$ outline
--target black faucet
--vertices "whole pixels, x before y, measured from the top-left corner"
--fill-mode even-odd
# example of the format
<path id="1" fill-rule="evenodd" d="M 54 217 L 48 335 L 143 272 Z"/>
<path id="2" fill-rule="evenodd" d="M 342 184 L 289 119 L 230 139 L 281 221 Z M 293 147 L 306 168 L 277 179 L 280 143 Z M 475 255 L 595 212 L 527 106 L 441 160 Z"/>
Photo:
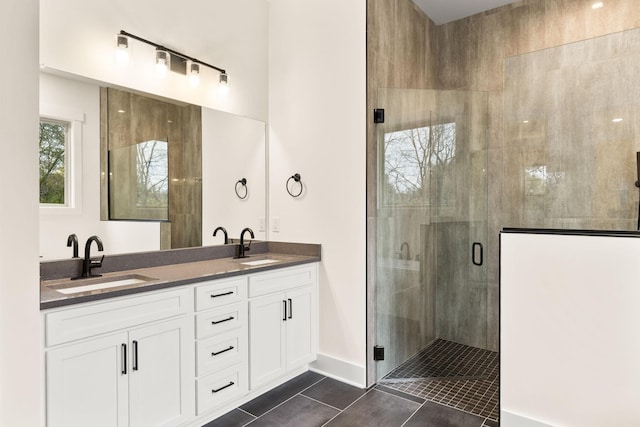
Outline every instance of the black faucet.
<path id="1" fill-rule="evenodd" d="M 79 258 L 78 251 L 78 239 L 76 234 L 71 234 L 68 236 L 67 243 L 67 247 L 69 247 L 73 246 L 73 254 L 72 258 Z"/>
<path id="2" fill-rule="evenodd" d="M 228 235 L 226 230 L 224 227 L 218 226 L 213 232 L 213 236 L 215 237 L 218 231 L 222 231 L 224 235 L 224 243 L 225 245 L 228 244 Z"/>
<path id="3" fill-rule="evenodd" d="M 92 274 L 91 271 L 94 268 L 100 268 L 104 259 L 104 254 L 100 260 L 92 260 L 90 254 L 91 246 L 92 242 L 96 242 L 99 251 L 103 251 L 103 245 L 101 239 L 95 235 L 90 237 L 87 241 L 85 245 L 85 257 L 84 255 L 82 274 L 80 277 L 72 278 L 72 280 L 81 278 L 96 277 L 100 277 L 100 274 Z"/>
<path id="4" fill-rule="evenodd" d="M 237 258 L 243 258 L 247 257 L 244 252 L 250 250 L 250 242 L 249 245 L 245 246 L 244 241 L 244 236 L 245 232 L 249 232 L 251 238 L 255 238 L 254 233 L 251 229 L 252 228 L 244 228 L 241 233 L 240 236 L 240 241 L 238 254 Z"/>

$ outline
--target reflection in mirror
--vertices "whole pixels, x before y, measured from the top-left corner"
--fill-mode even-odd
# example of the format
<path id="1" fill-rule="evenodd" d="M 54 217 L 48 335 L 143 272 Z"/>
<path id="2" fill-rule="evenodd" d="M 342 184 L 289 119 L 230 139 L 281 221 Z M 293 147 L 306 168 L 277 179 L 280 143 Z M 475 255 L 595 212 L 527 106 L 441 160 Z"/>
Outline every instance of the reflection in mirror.
<path id="1" fill-rule="evenodd" d="M 156 130 L 151 136 L 137 134 L 133 141 L 163 140 L 168 142 L 169 174 L 169 207 L 181 203 L 185 206 L 202 199 L 201 212 L 177 212 L 174 223 L 183 224 L 190 237 L 189 246 L 224 244 L 222 238 L 212 236 L 212 230 L 221 225 L 228 230 L 230 238 L 237 238 L 244 227 L 251 227 L 259 240 L 265 239 L 265 231 L 259 226 L 266 216 L 265 205 L 265 123 L 256 120 L 210 109 L 191 106 L 181 115 L 175 113 L 186 105 L 175 101 L 166 116 L 156 116 Z M 40 79 L 40 93 L 41 111 L 44 115 L 71 123 L 69 134 L 75 147 L 81 148 L 76 157 L 81 168 L 70 172 L 78 180 L 75 209 L 40 210 L 40 253 L 42 261 L 71 258 L 72 252 L 66 245 L 68 234 L 76 234 L 81 244 L 90 236 L 99 235 L 103 241 L 106 255 L 159 250 L 164 247 L 161 241 L 161 228 L 170 224 L 165 220 L 135 221 L 128 220 L 108 221 L 107 197 L 101 198 L 101 186 L 107 183 L 107 169 L 102 169 L 101 158 L 107 158 L 107 152 L 101 152 L 101 136 L 100 115 L 101 105 L 100 86 L 105 84 L 69 75 L 56 75 L 43 72 Z M 181 140 L 180 129 L 201 131 L 202 135 L 188 138 L 194 142 L 172 152 L 171 146 Z M 248 197 L 241 201 L 234 193 L 234 183 L 243 176 L 250 183 Z M 138 113 L 129 109 L 129 114 L 116 112 L 112 114 L 139 123 L 141 119 Z M 183 126 L 178 127 L 178 119 L 190 116 Z M 172 120 L 170 128 L 161 130 L 161 123 L 169 124 Z M 49 107 L 56 107 L 54 115 Z M 179 234 L 171 232 L 173 239 Z M 184 173 L 192 174 L 184 179 Z M 137 124 L 133 129 L 142 129 Z M 190 159 L 188 164 L 183 155 Z M 148 105 L 142 110 L 149 110 Z"/>
<path id="2" fill-rule="evenodd" d="M 101 103 L 101 169 L 109 179 L 103 180 L 101 189 L 103 204 L 108 200 L 108 209 L 103 209 L 102 220 L 121 220 L 165 221 L 160 227 L 160 249 L 171 249 L 200 246 L 202 241 L 202 116 L 200 107 L 114 88 L 101 88 Z M 165 197 L 161 206 L 147 206 L 142 203 L 148 192 L 145 187 L 149 185 L 147 171 L 151 159 L 147 158 L 156 146 L 160 148 L 157 141 L 164 141 L 165 165 L 168 160 L 159 183 L 166 186 Z"/>
<path id="3" fill-rule="evenodd" d="M 168 141 L 150 140 L 128 146 L 109 150 L 109 219 L 120 219 L 169 220 L 168 213 L 168 179 L 169 175 L 168 152 Z"/>

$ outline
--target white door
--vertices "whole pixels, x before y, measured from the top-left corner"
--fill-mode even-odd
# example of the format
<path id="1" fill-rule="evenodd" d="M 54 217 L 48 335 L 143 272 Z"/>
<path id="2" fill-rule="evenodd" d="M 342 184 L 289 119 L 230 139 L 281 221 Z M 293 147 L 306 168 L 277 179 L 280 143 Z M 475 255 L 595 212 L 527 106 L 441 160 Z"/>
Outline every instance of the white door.
<path id="1" fill-rule="evenodd" d="M 288 309 L 286 325 L 287 331 L 287 349 L 286 353 L 287 365 L 288 370 L 304 365 L 314 360 L 316 352 L 313 327 L 315 327 L 313 306 L 312 303 L 313 300 L 312 287 L 308 286 L 287 292 L 287 299 Z"/>
<path id="2" fill-rule="evenodd" d="M 253 389 L 285 374 L 286 370 L 286 364 L 285 353 L 286 349 L 285 316 L 285 306 L 286 302 L 284 293 L 278 293 L 254 299 L 249 302 L 250 378 L 250 388 Z"/>
<path id="3" fill-rule="evenodd" d="M 188 337 L 189 318 L 182 318 L 133 330 L 129 333 L 130 351 L 130 373 L 129 377 L 130 393 L 130 427 L 150 426 L 154 427 L 176 425 L 193 415 L 193 374 L 189 358 L 194 359 L 189 349 L 189 338 L 193 343 L 193 337 Z"/>
<path id="4" fill-rule="evenodd" d="M 128 390 L 127 385 L 130 366 L 127 366 L 126 357 L 129 350 L 126 333 L 120 333 L 52 350 L 46 351 L 47 427 L 101 427 L 128 426 Z"/>

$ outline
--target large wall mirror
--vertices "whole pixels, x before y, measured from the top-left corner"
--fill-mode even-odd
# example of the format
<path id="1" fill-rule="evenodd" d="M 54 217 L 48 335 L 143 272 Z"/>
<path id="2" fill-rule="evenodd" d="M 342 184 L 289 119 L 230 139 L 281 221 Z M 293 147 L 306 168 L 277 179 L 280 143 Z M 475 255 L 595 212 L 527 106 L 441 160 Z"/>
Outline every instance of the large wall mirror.
<path id="1" fill-rule="evenodd" d="M 266 239 L 265 233 L 261 226 L 266 216 L 265 151 L 265 123 L 237 115 L 183 103 L 65 74 L 41 73 L 41 115 L 70 124 L 68 169 L 69 183 L 78 183 L 70 187 L 71 200 L 68 206 L 40 209 L 40 255 L 43 260 L 71 258 L 71 251 L 66 245 L 68 234 L 77 234 L 81 244 L 91 235 L 99 235 L 103 240 L 106 254 L 137 252 L 171 248 L 223 244 L 221 236 L 211 236 L 216 226 L 226 227 L 230 237 L 237 237 L 243 227 L 252 227 L 258 239 Z M 106 170 L 101 162 L 101 137 L 108 128 L 101 126 L 101 103 L 106 102 L 100 91 L 124 97 L 140 99 L 144 106 L 131 109 L 135 103 L 129 103 L 128 113 L 109 112 L 137 124 L 128 127 L 139 135 L 129 143 L 118 142 L 116 133 L 112 133 L 113 148 L 102 157 L 112 167 Z M 101 195 L 101 187 L 108 182 L 108 176 L 112 179 L 112 212 L 108 213 L 109 204 Z M 154 101 L 164 105 L 165 111 L 145 118 L 135 110 L 149 111 Z M 234 191 L 237 182 L 243 179 L 247 182 L 247 197 L 241 200 Z M 144 130 L 145 126 L 153 129 L 148 135 Z"/>

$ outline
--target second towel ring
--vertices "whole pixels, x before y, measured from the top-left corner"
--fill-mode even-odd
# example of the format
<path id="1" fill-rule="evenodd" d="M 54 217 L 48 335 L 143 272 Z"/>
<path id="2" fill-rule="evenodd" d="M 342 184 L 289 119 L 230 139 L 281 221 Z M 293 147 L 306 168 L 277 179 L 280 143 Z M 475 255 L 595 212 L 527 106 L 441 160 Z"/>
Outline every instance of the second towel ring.
<path id="1" fill-rule="evenodd" d="M 300 174 L 296 173 L 295 174 L 288 178 L 288 179 L 286 183 L 286 189 L 289 195 L 290 195 L 295 198 L 298 197 L 302 194 L 303 190 L 303 185 L 301 181 L 301 177 Z M 299 183 L 300 187 L 299 191 L 295 194 L 291 192 L 289 188 L 289 184 L 291 180 L 293 180 L 298 183 Z"/>
<path id="2" fill-rule="evenodd" d="M 241 178 L 243 179 L 238 180 L 235 185 L 235 192 L 238 198 L 242 199 L 246 199 L 246 198 L 248 194 L 247 182 L 246 178 Z M 239 183 L 244 189 L 244 195 L 241 195 L 241 190 L 239 191 L 238 187 Z"/>

